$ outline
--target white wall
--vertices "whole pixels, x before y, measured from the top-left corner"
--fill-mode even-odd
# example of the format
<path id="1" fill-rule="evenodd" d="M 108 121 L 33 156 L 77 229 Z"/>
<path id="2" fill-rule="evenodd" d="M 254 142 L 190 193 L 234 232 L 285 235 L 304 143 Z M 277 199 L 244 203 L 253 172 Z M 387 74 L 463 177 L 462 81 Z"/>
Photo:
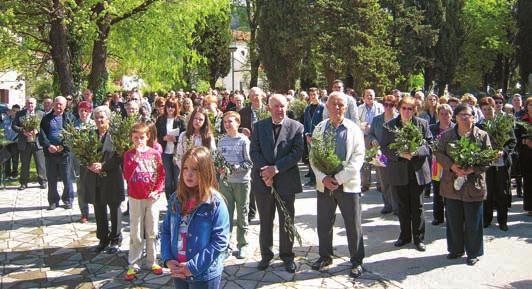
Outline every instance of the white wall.
<path id="1" fill-rule="evenodd" d="M 249 66 L 246 65 L 248 61 L 248 57 L 249 53 L 247 44 L 243 41 L 239 41 L 232 44 L 237 47 L 237 50 L 233 53 L 234 57 L 234 71 L 235 69 L 234 78 L 234 89 L 237 90 L 243 89 L 246 90 L 248 89 L 249 80 L 244 80 L 244 74 L 248 75 L 248 79 L 249 79 L 249 71 L 240 71 L 243 70 L 249 70 Z M 230 69 L 229 74 L 222 79 L 223 87 L 229 90 L 233 90 L 232 79 L 232 69 Z M 242 82 L 242 87 L 240 86 Z"/>
<path id="2" fill-rule="evenodd" d="M 8 101 L 7 103 L 11 105 L 15 104 L 24 105 L 25 101 L 25 89 L 26 89 L 25 85 L 25 81 L 16 79 L 20 76 L 16 71 L 6 71 L 4 72 L 0 72 L 0 89 L 5 89 L 9 91 L 8 96 Z"/>

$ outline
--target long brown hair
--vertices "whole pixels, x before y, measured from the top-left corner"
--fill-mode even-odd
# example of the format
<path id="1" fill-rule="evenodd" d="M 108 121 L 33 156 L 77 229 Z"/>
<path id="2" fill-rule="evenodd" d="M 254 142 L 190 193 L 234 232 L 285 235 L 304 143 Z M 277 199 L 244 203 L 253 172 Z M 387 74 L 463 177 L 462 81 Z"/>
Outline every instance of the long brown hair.
<path id="1" fill-rule="evenodd" d="M 188 138 L 192 137 L 194 133 L 193 120 L 196 114 L 199 113 L 203 114 L 204 118 L 205 118 L 204 123 L 200 129 L 200 134 L 202 141 L 202 145 L 210 149 L 211 147 L 211 141 L 213 137 L 213 135 L 210 126 L 210 122 L 208 114 L 206 110 L 202 108 L 197 108 L 191 113 L 187 126 L 186 133 L 186 137 Z"/>
<path id="2" fill-rule="evenodd" d="M 181 204 L 181 213 L 184 214 L 191 213 L 186 210 L 186 204 L 189 199 L 195 199 L 199 202 L 205 201 L 211 198 L 213 190 L 218 190 L 218 184 L 216 180 L 215 170 L 211 155 L 210 150 L 205 147 L 199 146 L 201 147 L 195 147 L 186 152 L 182 160 L 181 171 L 179 179 L 178 191 L 176 192 L 177 198 Z M 191 158 L 197 167 L 198 186 L 194 188 L 187 187 L 185 183 L 183 174 L 185 166 L 185 162 Z M 176 204 L 174 204 L 173 209 L 176 213 Z"/>

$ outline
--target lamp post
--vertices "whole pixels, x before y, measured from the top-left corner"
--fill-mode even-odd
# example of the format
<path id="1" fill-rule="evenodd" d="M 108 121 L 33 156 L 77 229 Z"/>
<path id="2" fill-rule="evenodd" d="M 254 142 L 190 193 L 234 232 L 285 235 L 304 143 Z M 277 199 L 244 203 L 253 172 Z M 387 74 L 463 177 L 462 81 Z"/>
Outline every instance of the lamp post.
<path id="1" fill-rule="evenodd" d="M 234 81 L 235 75 L 234 58 L 234 53 L 238 48 L 234 43 L 229 46 L 229 50 L 231 53 L 231 68 L 232 78 L 232 82 L 231 87 L 232 85 L 232 90 L 234 93 Z"/>

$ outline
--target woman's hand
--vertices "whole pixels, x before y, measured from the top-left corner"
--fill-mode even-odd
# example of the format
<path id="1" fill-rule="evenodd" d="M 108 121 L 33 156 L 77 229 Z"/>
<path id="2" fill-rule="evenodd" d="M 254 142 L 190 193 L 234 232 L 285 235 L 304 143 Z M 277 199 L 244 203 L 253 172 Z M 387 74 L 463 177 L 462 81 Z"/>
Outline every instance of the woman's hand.
<path id="1" fill-rule="evenodd" d="M 413 154 L 409 153 L 402 153 L 401 152 L 400 157 L 407 159 L 407 160 L 411 160 L 413 156 Z"/>
<path id="2" fill-rule="evenodd" d="M 102 163 L 94 163 L 92 164 L 87 168 L 91 171 L 97 174 L 99 174 L 101 172 L 102 168 Z"/>
<path id="3" fill-rule="evenodd" d="M 454 173 L 460 177 L 463 177 L 468 175 L 468 172 L 470 169 L 472 173 L 472 170 L 474 169 L 471 168 L 467 170 L 467 171 L 462 169 L 461 167 L 456 164 L 453 164 L 451 167 L 451 169 Z"/>

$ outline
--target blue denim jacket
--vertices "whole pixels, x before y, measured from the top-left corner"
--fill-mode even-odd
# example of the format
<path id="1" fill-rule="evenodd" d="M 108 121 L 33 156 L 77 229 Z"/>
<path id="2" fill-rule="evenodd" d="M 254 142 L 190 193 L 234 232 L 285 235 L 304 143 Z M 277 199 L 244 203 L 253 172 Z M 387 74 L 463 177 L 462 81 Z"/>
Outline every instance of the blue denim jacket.
<path id="1" fill-rule="evenodd" d="M 207 202 L 201 203 L 192 214 L 191 220 L 189 224 L 187 240 L 186 244 L 187 266 L 192 274 L 187 280 L 202 281 L 208 281 L 222 274 L 223 268 L 223 262 L 225 258 L 225 253 L 229 243 L 229 217 L 226 205 L 219 193 L 215 191 L 212 198 Z M 177 260 L 177 249 L 179 226 L 181 217 L 180 212 L 181 204 L 174 193 L 169 203 L 167 213 L 162 224 L 161 235 L 161 258 L 164 263 L 169 260 Z"/>

